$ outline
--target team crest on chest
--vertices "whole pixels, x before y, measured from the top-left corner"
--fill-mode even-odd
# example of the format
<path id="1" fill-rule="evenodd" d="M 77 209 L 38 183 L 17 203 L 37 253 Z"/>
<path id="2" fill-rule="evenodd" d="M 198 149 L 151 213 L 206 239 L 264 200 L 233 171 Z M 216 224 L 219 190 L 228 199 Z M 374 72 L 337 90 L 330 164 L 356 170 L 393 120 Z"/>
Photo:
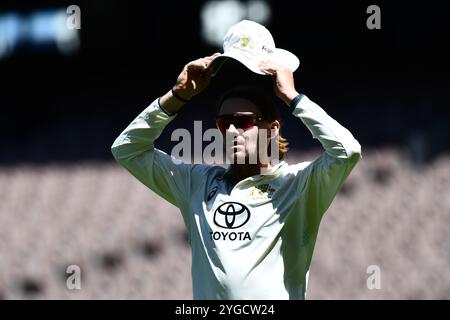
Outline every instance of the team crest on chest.
<path id="1" fill-rule="evenodd" d="M 276 190 L 269 184 L 262 184 L 251 188 L 249 192 L 249 196 L 253 198 L 259 198 L 263 199 L 272 198 L 273 194 Z"/>

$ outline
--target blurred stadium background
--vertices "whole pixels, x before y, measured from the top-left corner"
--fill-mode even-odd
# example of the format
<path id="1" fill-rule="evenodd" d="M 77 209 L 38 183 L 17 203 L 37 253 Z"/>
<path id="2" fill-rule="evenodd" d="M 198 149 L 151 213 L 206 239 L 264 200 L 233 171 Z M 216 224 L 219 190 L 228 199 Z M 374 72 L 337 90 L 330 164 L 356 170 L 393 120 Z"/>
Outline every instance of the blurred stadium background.
<path id="1" fill-rule="evenodd" d="M 300 57 L 301 65 L 295 76 L 297 87 L 350 130 L 363 146 L 363 159 L 354 170 L 323 219 L 310 272 L 308 299 L 450 299 L 450 121 L 448 73 L 438 61 L 448 56 L 448 42 L 444 32 L 445 11 L 435 2 L 377 2 L 381 9 L 382 30 L 367 30 L 366 25 L 368 1 L 299 1 L 294 5 L 286 1 L 241 1 L 127 2 L 98 0 L 73 2 L 59 1 L 2 1 L 0 5 L 0 241 L 0 299 L 188 299 L 192 297 L 190 278 L 190 253 L 181 217 L 176 208 L 158 198 L 113 161 L 109 150 L 113 140 L 135 116 L 154 99 L 169 89 L 184 64 L 193 59 L 221 50 L 217 45 L 229 26 L 246 17 L 264 23 L 273 34 L 277 46 L 290 50 Z M 204 129 L 213 126 L 214 104 L 221 91 L 234 84 L 257 82 L 271 90 L 270 79 L 251 74 L 238 64 L 227 63 L 210 88 L 182 111 L 159 138 L 157 146 L 168 152 L 174 144 L 169 140 L 172 130 L 179 127 L 193 129 L 193 120 L 203 120 Z M 313 159 L 322 151 L 304 126 L 280 105 L 285 133 L 291 144 L 288 163 Z M 68 265 L 78 265 L 81 269 L 81 290 L 69 290 L 66 286 Z M 369 265 L 378 265 L 381 271 L 381 290 L 369 290 L 366 285 Z M 81 10 L 81 29 L 68 29 L 66 8 L 76 4 Z"/>

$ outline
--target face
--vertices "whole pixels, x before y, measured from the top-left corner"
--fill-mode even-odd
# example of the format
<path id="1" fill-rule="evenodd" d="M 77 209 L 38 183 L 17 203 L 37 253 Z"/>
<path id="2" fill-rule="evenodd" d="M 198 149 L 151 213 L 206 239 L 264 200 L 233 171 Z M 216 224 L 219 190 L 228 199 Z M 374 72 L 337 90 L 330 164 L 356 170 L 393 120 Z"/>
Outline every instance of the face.
<path id="1" fill-rule="evenodd" d="M 258 145 L 262 145 L 266 146 L 269 142 L 270 129 L 274 126 L 278 129 L 279 125 L 278 121 L 271 123 L 263 120 L 262 115 L 258 107 L 250 101 L 242 98 L 229 98 L 224 101 L 219 111 L 218 117 L 223 116 L 220 123 L 221 127 L 226 130 L 223 132 L 225 139 L 225 151 L 227 156 L 227 160 L 232 163 L 243 164 L 245 163 L 256 164 L 258 160 Z M 264 144 L 260 142 L 261 137 L 265 137 Z M 266 129 L 265 133 L 260 129 Z M 229 117 L 233 115 L 236 117 Z"/>

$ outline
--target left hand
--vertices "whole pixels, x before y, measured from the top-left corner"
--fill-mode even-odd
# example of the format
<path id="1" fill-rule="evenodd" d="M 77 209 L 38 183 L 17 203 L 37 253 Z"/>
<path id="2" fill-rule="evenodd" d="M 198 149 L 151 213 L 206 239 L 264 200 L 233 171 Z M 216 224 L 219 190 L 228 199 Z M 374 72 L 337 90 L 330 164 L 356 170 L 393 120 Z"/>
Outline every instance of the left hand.
<path id="1" fill-rule="evenodd" d="M 288 105 L 290 105 L 291 101 L 299 94 L 296 90 L 294 81 L 293 72 L 289 69 L 283 65 L 279 63 L 272 60 L 262 60 L 259 65 L 261 71 L 265 73 L 274 77 L 274 90 L 276 95 Z"/>
<path id="2" fill-rule="evenodd" d="M 221 55 L 220 53 L 216 53 L 212 55 L 192 61 L 185 65 L 182 71 L 179 75 L 173 88 L 174 91 L 187 100 L 189 100 L 194 96 L 198 94 L 204 90 L 209 84 L 211 79 L 211 70 L 206 67 L 216 58 Z"/>

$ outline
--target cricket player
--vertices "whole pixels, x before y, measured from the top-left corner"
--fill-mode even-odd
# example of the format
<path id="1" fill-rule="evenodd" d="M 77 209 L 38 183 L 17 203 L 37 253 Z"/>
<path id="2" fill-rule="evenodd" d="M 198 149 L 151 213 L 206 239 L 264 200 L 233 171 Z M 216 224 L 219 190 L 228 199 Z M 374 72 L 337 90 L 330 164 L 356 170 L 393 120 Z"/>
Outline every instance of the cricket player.
<path id="1" fill-rule="evenodd" d="M 237 89 L 225 94 L 220 103 L 217 115 L 217 127 L 223 134 L 234 133 L 234 142 L 226 151 L 234 159 L 248 160 L 260 143 L 250 143 L 249 136 L 267 128 L 267 145 L 278 139 L 279 162 L 275 165 L 264 163 L 234 162 L 228 168 L 212 165 L 183 163 L 162 151 L 155 148 L 154 143 L 164 128 L 179 113 L 196 107 L 185 104 L 206 88 L 211 80 L 211 72 L 208 67 L 221 53 L 216 54 L 189 62 L 179 75 L 173 88 L 150 104 L 119 136 L 112 145 L 112 152 L 116 160 L 140 181 L 157 194 L 180 209 L 188 233 L 192 256 L 193 299 L 305 299 L 309 269 L 321 219 L 345 180 L 361 157 L 361 146 L 351 133 L 328 115 L 324 110 L 295 88 L 293 72 L 279 63 L 269 60 L 260 62 L 259 67 L 262 72 L 273 77 L 275 93 L 299 120 L 298 125 L 305 125 L 316 139 L 322 144 L 324 151 L 315 161 L 289 165 L 283 159 L 287 151 L 286 140 L 282 137 L 280 120 L 275 106 L 265 99 L 263 94 L 253 90 Z"/>

